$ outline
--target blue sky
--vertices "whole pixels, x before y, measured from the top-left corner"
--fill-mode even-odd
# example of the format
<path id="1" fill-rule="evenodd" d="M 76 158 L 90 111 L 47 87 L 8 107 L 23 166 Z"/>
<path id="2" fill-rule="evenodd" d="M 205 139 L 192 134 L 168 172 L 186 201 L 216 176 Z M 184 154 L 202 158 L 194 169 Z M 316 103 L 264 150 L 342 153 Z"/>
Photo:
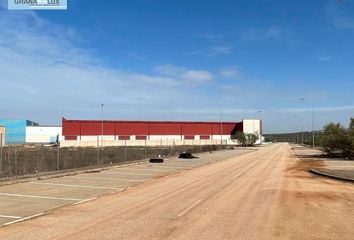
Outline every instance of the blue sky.
<path id="1" fill-rule="evenodd" d="M 68 11 L 7 11 L 7 1 L 0 0 L 0 68 L 1 76 L 0 115 L 4 118 L 26 118 L 45 124 L 59 124 L 61 116 L 71 119 L 100 119 L 100 104 L 104 102 L 104 119 L 154 120 L 220 120 L 220 111 L 224 121 L 238 121 L 243 118 L 263 118 L 265 132 L 285 132 L 311 128 L 311 105 L 314 105 L 317 129 L 332 121 L 347 125 L 350 117 L 354 117 L 354 60 L 354 1 L 182 1 L 148 1 L 104 1 L 68 1 Z M 300 101 L 301 96 L 309 101 Z"/>

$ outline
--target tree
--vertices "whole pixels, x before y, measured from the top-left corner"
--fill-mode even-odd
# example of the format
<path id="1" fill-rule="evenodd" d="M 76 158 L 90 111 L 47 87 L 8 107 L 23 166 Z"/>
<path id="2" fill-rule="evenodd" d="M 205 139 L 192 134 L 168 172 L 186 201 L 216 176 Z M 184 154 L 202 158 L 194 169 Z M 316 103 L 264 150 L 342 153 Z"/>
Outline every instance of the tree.
<path id="1" fill-rule="evenodd" d="M 246 139 L 246 135 L 242 132 L 238 131 L 239 132 L 234 132 L 236 133 L 232 134 L 231 138 L 234 139 L 236 139 L 241 145 L 245 146 L 247 143 Z"/>
<path id="2" fill-rule="evenodd" d="M 254 134 L 246 134 L 242 132 L 236 132 L 232 136 L 231 135 L 232 139 L 236 139 L 241 145 L 245 146 L 250 145 L 254 145 L 258 139 L 258 136 Z"/>
<path id="3" fill-rule="evenodd" d="M 247 141 L 247 145 L 254 145 L 258 139 L 258 136 L 255 134 L 247 134 L 246 137 Z"/>
<path id="4" fill-rule="evenodd" d="M 326 152 L 332 155 L 336 155 L 340 154 L 343 157 L 349 157 L 352 155 L 353 147 L 353 142 L 350 136 L 350 127 L 348 130 L 346 129 L 338 123 L 337 124 L 333 123 L 329 123 L 331 124 L 327 124 L 324 128 L 324 133 L 322 139 L 322 145 L 325 149 Z M 350 124 L 354 126 L 354 124 Z"/>

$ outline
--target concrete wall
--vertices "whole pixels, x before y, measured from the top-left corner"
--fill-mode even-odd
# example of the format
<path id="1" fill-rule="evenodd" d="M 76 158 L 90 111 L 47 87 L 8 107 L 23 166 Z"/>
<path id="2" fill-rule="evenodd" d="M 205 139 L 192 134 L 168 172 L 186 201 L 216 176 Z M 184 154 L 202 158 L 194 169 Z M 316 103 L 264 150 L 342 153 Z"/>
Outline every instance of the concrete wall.
<path id="1" fill-rule="evenodd" d="M 56 126 L 29 126 L 27 127 L 26 128 L 26 137 L 25 139 L 26 143 L 32 144 L 45 144 L 56 143 L 57 137 L 59 134 L 59 140 L 61 139 L 62 133 L 62 127 Z"/>
<path id="2" fill-rule="evenodd" d="M 243 132 L 246 134 L 254 134 L 258 136 L 258 140 L 257 140 L 256 144 L 260 144 L 262 141 L 262 123 L 260 119 L 244 119 L 243 122 Z"/>
<path id="3" fill-rule="evenodd" d="M 224 135 L 221 141 L 221 136 L 216 136 L 212 139 L 192 139 L 194 140 L 175 139 L 167 137 L 158 139 L 156 138 L 148 140 L 135 140 L 133 135 L 129 140 L 122 140 L 114 139 L 114 136 L 104 136 L 102 140 L 100 136 L 82 136 L 81 139 L 75 140 L 65 140 L 62 136 L 60 143 L 60 147 L 94 147 L 123 146 L 169 146 L 173 145 L 177 146 L 184 145 L 214 145 L 223 144 L 232 145 L 236 145 L 237 143 L 236 141 L 231 139 L 229 135 Z"/>
<path id="4" fill-rule="evenodd" d="M 5 146 L 6 144 L 6 128 L 2 126 L 0 126 L 0 146 Z"/>

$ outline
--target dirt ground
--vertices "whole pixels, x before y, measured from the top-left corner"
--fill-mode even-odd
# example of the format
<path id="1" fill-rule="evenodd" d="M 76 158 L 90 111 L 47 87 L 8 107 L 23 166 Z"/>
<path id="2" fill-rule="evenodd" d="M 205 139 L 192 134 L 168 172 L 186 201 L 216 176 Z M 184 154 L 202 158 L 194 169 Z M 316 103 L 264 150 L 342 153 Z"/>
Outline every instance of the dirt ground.
<path id="1" fill-rule="evenodd" d="M 34 239 L 38 240 L 47 239 L 86 239 L 195 239 L 334 239 L 354 239 L 354 185 L 347 183 L 312 176 L 306 169 L 311 166 L 324 164 L 321 160 L 314 162 L 306 162 L 303 158 L 295 156 L 297 150 L 285 143 L 269 145 L 257 151 L 238 156 L 231 157 L 227 160 L 195 168 L 149 182 L 137 185 L 125 191 L 98 198 L 96 200 L 77 205 L 57 209 L 46 215 L 0 229 L 0 239 Z"/>

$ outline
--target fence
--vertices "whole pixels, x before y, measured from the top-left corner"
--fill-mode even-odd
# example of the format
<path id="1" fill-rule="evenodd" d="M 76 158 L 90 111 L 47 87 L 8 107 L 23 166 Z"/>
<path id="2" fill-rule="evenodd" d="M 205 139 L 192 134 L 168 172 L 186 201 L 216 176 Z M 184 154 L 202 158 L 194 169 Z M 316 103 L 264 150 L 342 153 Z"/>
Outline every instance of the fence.
<path id="1" fill-rule="evenodd" d="M 73 169 L 91 168 L 95 167 L 139 160 L 160 156 L 171 156 L 176 155 L 183 151 L 189 151 L 193 153 L 218 150 L 225 148 L 226 144 L 208 145 L 176 145 L 172 144 L 168 146 L 161 144 L 161 146 L 128 146 L 126 143 L 124 146 L 106 147 L 82 147 L 78 148 L 70 147 L 48 146 L 10 146 L 2 147 L 0 144 L 0 180 L 6 180 L 15 178 L 26 177 L 33 175 L 39 175 L 52 172 Z"/>

